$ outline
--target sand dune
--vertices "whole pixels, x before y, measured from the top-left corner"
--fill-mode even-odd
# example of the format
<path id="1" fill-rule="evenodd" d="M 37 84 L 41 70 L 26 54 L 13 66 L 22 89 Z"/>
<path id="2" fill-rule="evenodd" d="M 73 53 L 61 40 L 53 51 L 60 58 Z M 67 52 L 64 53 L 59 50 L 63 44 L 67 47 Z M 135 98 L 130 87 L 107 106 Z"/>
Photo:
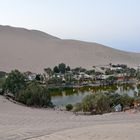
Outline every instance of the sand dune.
<path id="1" fill-rule="evenodd" d="M 8 26 L 0 26 L 0 70 L 9 71 L 13 69 L 19 69 L 23 71 L 32 70 L 30 71 L 37 72 L 42 72 L 44 67 L 52 67 L 57 64 L 63 62 L 71 66 L 72 67 L 81 66 L 87 68 L 92 68 L 93 65 L 107 64 L 112 63 L 122 63 L 127 64 L 130 66 L 136 67 L 140 64 L 139 59 L 140 61 L 140 54 L 138 53 L 133 53 L 121 51 L 111 48 L 95 43 L 91 43 L 73 40 L 63 40 L 45 33 L 39 31 L 33 30 L 29 30 L 21 28 L 16 28 Z"/>
<path id="2" fill-rule="evenodd" d="M 5 99 L 4 97 L 0 96 L 0 140 L 56 140 L 110 140 L 139 140 L 140 136 L 140 113 L 114 113 L 102 115 L 92 116 L 76 116 L 73 114 L 68 112 L 56 111 L 52 110 L 40 109 L 30 108 L 15 104 Z"/>

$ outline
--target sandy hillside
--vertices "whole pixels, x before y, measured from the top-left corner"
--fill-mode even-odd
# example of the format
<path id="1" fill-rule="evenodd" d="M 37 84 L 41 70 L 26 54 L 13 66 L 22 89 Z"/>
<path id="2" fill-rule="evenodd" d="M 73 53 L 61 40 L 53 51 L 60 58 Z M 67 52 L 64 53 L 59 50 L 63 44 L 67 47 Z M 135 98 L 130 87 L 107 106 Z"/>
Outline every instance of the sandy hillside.
<path id="1" fill-rule="evenodd" d="M 75 116 L 74 114 L 66 112 L 49 110 L 41 109 L 30 108 L 18 105 L 11 102 L 5 99 L 4 97 L 0 96 L 0 140 L 133 140 L 139 140 L 140 136 L 140 113 L 121 113 L 109 114 L 94 116 Z"/>
<path id="2" fill-rule="evenodd" d="M 0 26 L 0 70 L 9 71 L 13 69 L 19 69 L 23 71 L 25 71 L 29 70 L 35 72 L 42 72 L 44 67 L 52 67 L 57 64 L 63 62 L 71 66 L 72 67 L 81 66 L 86 68 L 90 68 L 94 65 L 114 63 L 124 63 L 130 65 L 128 66 L 133 66 L 137 67 L 140 63 L 139 61 L 140 59 L 140 54 L 130 53 L 113 49 L 96 43 L 91 43 L 73 40 L 63 40 L 45 33 L 39 31 L 33 30 L 29 30 L 21 28 L 16 28 L 8 26 Z"/>

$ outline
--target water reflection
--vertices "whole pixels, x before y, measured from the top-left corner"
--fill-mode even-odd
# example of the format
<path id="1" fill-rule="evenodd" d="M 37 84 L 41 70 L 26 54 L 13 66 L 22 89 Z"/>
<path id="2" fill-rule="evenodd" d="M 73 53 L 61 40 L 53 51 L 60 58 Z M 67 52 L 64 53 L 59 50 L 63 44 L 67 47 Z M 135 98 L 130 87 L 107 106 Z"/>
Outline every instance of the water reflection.
<path id="1" fill-rule="evenodd" d="M 59 105 L 74 104 L 79 102 L 87 95 L 96 93 L 100 92 L 98 93 L 111 93 L 109 94 L 117 93 L 122 95 L 123 94 L 128 94 L 128 95 L 133 97 L 133 96 L 139 92 L 137 86 L 138 85 L 116 85 L 114 86 L 110 86 L 94 87 L 88 87 L 76 88 L 72 89 L 74 88 L 63 89 L 59 89 L 51 91 L 52 99 L 53 104 L 57 105 L 61 106 Z"/>

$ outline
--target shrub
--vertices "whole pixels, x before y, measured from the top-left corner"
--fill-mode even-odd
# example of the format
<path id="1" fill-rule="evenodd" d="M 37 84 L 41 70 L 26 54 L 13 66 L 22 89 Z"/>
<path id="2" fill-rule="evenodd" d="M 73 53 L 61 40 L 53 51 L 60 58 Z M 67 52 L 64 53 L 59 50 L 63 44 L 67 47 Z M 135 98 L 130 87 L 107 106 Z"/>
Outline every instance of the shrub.
<path id="1" fill-rule="evenodd" d="M 121 95 L 117 94 L 113 94 L 109 95 L 109 97 L 111 102 L 110 103 L 110 107 L 113 107 L 119 104 L 122 106 L 122 109 L 127 106 L 128 107 L 129 107 L 133 106 L 134 100 L 134 98 L 129 96 L 126 94 Z"/>
<path id="2" fill-rule="evenodd" d="M 117 94 L 107 94 L 97 93 L 95 94 L 87 95 L 82 101 L 81 103 L 77 103 L 74 107 L 74 112 L 78 112 L 81 111 L 86 112 L 90 112 L 92 114 L 101 114 L 109 112 L 111 112 L 112 109 L 116 106 L 120 104 L 122 108 L 122 111 L 124 107 L 130 107 L 134 106 L 134 98 L 129 96 L 126 94 L 121 95 Z"/>
<path id="3" fill-rule="evenodd" d="M 128 107 L 129 107 L 133 106 L 134 98 L 127 95 L 128 94 L 123 94 L 125 95 L 122 95 L 120 99 L 120 103 L 121 103 L 123 108 L 127 106 Z"/>
<path id="4" fill-rule="evenodd" d="M 34 82 L 30 84 L 23 90 L 18 94 L 17 99 L 18 101 L 23 103 L 29 106 L 44 107 L 52 107 L 51 98 L 50 94 L 49 94 L 47 89 L 45 88 L 47 87 L 44 87 L 35 82 Z"/>
<path id="5" fill-rule="evenodd" d="M 74 111 L 75 113 L 81 111 L 82 109 L 82 104 L 80 103 L 76 103 L 74 107 Z"/>
<path id="6" fill-rule="evenodd" d="M 86 112 L 90 112 L 92 114 L 101 114 L 107 112 L 111 111 L 110 110 L 110 100 L 108 96 L 104 94 L 99 93 L 97 94 L 98 93 L 94 94 L 88 95 L 81 101 L 83 102 L 76 104 L 74 111 L 76 112 L 81 111 Z"/>
<path id="7" fill-rule="evenodd" d="M 14 96 L 16 94 L 21 90 L 25 88 L 26 82 L 25 83 L 26 79 L 25 76 L 17 70 L 15 70 L 10 73 L 9 74 L 7 79 L 6 79 L 3 87 L 6 92 L 9 92 L 13 94 Z"/>
<path id="8" fill-rule="evenodd" d="M 73 109 L 73 105 L 69 104 L 67 106 L 66 104 L 66 109 L 67 111 L 71 111 Z"/>

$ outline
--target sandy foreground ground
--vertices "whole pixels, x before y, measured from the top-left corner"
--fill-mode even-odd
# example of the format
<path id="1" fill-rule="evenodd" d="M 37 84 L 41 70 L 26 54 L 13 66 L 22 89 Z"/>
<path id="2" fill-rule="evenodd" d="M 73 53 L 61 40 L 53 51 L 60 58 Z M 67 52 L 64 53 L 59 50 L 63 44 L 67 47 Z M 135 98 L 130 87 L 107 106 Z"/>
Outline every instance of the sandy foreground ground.
<path id="1" fill-rule="evenodd" d="M 103 115 L 91 116 L 79 116 L 81 115 L 75 116 L 74 114 L 67 112 L 58 111 L 42 109 L 38 109 L 30 108 L 18 105 L 11 102 L 5 99 L 4 97 L 0 96 L 0 140 L 140 140 L 140 113 L 112 113 Z"/>

